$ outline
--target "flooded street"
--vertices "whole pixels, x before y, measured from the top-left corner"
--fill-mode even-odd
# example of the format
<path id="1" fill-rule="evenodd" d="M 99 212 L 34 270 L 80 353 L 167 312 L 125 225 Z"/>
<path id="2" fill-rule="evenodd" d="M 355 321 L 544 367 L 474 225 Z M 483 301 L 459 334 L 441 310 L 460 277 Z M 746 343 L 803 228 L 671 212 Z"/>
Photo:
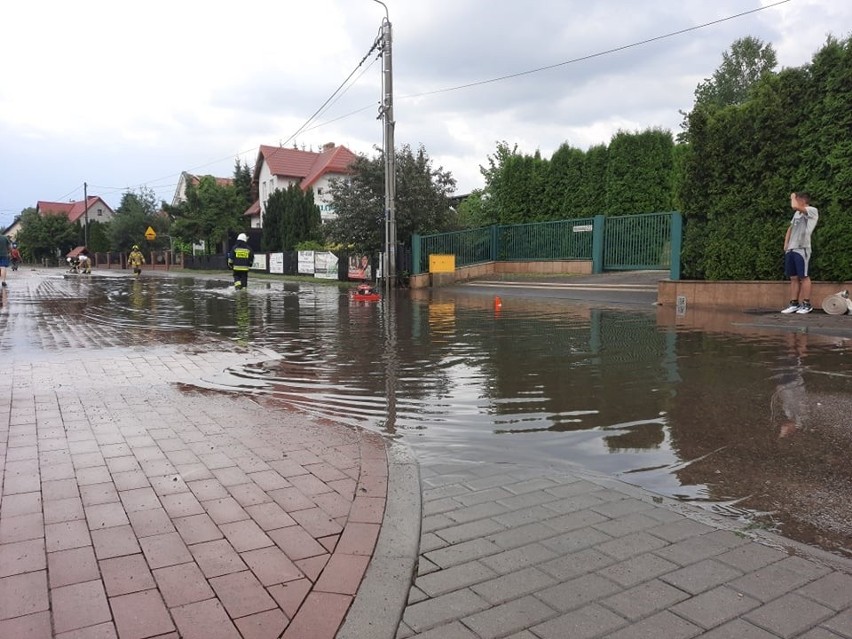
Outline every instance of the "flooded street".
<path id="1" fill-rule="evenodd" d="M 852 556 L 852 419 L 850 341 L 782 331 L 713 332 L 681 328 L 659 321 L 656 309 L 643 306 L 605 307 L 558 299 L 504 297 L 496 309 L 491 296 L 455 290 L 417 296 L 403 292 L 390 305 L 350 301 L 346 287 L 252 280 L 249 292 L 235 292 L 218 281 L 171 277 L 74 279 L 45 279 L 34 296 L 7 304 L 0 316 L 0 352 L 16 357 L 37 356 L 35 344 L 44 344 L 48 332 L 52 348 L 75 348 L 74 324 L 96 325 L 100 348 L 130 348 L 213 339 L 269 350 L 267 361 L 251 361 L 201 381 L 202 385 L 267 394 L 296 409 L 403 437 L 423 459 L 520 461 L 552 466 L 571 464 L 768 527 L 776 527 L 786 536 Z M 61 328 L 50 319 L 59 314 L 66 318 Z"/>

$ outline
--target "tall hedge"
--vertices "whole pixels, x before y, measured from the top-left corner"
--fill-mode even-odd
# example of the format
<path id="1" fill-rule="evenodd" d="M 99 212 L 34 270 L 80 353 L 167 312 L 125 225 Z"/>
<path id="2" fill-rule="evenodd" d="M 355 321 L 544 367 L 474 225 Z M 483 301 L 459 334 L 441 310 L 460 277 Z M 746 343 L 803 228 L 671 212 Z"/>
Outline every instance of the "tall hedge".
<path id="1" fill-rule="evenodd" d="M 807 65 L 764 75 L 743 103 L 727 106 L 699 103 L 687 117 L 681 143 L 675 144 L 670 132 L 653 129 L 640 132 L 618 132 L 607 145 L 599 145 L 584 151 L 563 143 L 550 159 L 516 153 L 503 143 L 486 173 L 491 219 L 502 224 L 583 217 L 681 210 L 686 224 L 681 269 L 685 277 L 703 279 L 780 279 L 783 271 L 783 239 L 792 214 L 788 199 L 791 191 L 809 191 L 821 215 L 814 237 L 813 277 L 825 280 L 852 280 L 852 37 L 841 41 L 830 38 Z"/>
<path id="2" fill-rule="evenodd" d="M 640 133 L 619 132 L 612 139 L 609 146 L 605 186 L 605 213 L 609 215 L 671 211 L 673 202 L 672 183 L 673 151 L 674 143 L 670 131 L 648 130 Z"/>
<path id="3" fill-rule="evenodd" d="M 765 77 L 750 100 L 743 104 L 718 108 L 697 108 L 689 116 L 686 148 L 678 197 L 685 215 L 685 240 L 682 264 L 685 277 L 713 279 L 779 279 L 782 273 L 784 236 L 792 211 L 789 206 L 790 191 L 810 191 L 813 205 L 820 209 L 820 221 L 813 238 L 812 277 L 824 280 L 852 279 L 852 123 L 852 38 L 841 42 L 830 39 L 809 65 Z"/>

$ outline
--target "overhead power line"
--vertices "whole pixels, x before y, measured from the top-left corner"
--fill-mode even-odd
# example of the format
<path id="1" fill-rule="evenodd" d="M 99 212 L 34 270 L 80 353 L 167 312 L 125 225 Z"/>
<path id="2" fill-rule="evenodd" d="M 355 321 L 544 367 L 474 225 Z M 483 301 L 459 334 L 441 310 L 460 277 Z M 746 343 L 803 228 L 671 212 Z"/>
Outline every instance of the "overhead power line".
<path id="1" fill-rule="evenodd" d="M 789 2 L 792 0 L 780 0 L 775 3 L 708 22 L 627 44 L 557 63 L 519 72 L 492 78 L 405 96 L 398 99 L 408 99 L 450 92 L 516 78 L 541 72 L 585 61 L 623 51 L 705 28 L 769 9 Z"/>
<path id="2" fill-rule="evenodd" d="M 280 146 L 285 145 L 294 138 L 308 126 L 326 106 L 330 104 L 335 97 L 344 87 L 363 64 L 366 60 L 376 49 L 378 45 L 378 39 L 376 39 L 368 51 L 346 78 L 303 125 L 283 142 Z M 194 171 L 224 161 L 235 156 L 231 155 L 207 163 L 186 169 L 188 171 Z M 174 179 L 175 174 L 170 174 L 160 178 L 137 184 L 136 187 L 146 186 L 153 183 L 168 179 Z M 247 153 L 257 152 L 258 147 L 254 147 L 237 153 L 236 156 L 241 156 Z M 356 80 L 360 79 L 362 73 Z"/>
<path id="3" fill-rule="evenodd" d="M 456 91 L 518 78 L 598 58 L 703 29 L 767 10 L 790 2 L 793 0 L 779 0 L 771 4 L 663 34 L 552 64 L 500 76 L 398 97 L 397 100 L 412 99 Z M 341 93 L 344 87 L 365 61 L 376 49 L 380 42 L 380 37 L 376 37 L 370 49 L 347 77 L 311 116 L 292 134 L 285 141 L 280 143 L 282 147 L 301 133 L 311 131 L 348 118 L 375 107 L 376 103 L 369 104 L 335 118 L 309 126 L 319 115 L 327 111 L 371 67 L 372 63 Z M 257 151 L 258 146 L 187 169 L 192 172 L 234 157 Z M 176 174 L 172 173 L 166 176 L 127 187 L 108 187 L 117 190 L 129 190 L 165 180 L 173 180 Z M 79 190 L 78 186 L 57 201 L 60 201 Z M 157 190 L 169 187 L 148 187 Z"/>

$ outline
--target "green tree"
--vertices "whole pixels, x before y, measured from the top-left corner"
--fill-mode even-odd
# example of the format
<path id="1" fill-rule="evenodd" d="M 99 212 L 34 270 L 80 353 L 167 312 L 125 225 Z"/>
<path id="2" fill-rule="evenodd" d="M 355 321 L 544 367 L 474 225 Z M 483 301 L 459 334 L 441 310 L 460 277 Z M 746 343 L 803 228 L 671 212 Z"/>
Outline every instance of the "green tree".
<path id="1" fill-rule="evenodd" d="M 294 250 L 297 245 L 309 242 L 315 242 L 321 239 L 320 226 L 321 222 L 320 209 L 315 203 L 312 188 L 304 192 L 297 184 L 290 184 L 286 190 L 275 190 L 266 201 L 261 248 L 266 251 Z"/>
<path id="2" fill-rule="evenodd" d="M 54 259 L 64 255 L 78 244 L 79 226 L 71 223 L 65 215 L 47 213 L 41 216 L 34 207 L 22 210 L 21 219 L 21 229 L 16 238 L 24 255 L 29 260 L 38 261 L 44 258 Z"/>
<path id="3" fill-rule="evenodd" d="M 605 185 L 608 171 L 609 157 L 609 149 L 607 145 L 601 144 L 589 148 L 586 152 L 584 167 L 583 178 L 576 195 L 576 205 L 577 217 L 588 217 L 606 213 L 607 198 Z"/>
<path id="4" fill-rule="evenodd" d="M 483 216 L 488 219 L 490 224 L 508 223 L 511 207 L 511 188 L 508 183 L 510 170 L 509 165 L 516 161 L 513 159 L 520 156 L 517 145 L 511 146 L 505 141 L 498 141 L 493 155 L 487 156 L 487 166 L 480 166 L 480 173 L 484 176 L 485 184 L 481 198 Z"/>
<path id="5" fill-rule="evenodd" d="M 777 55 L 771 44 L 765 43 L 752 35 L 734 41 L 728 51 L 722 53 L 722 64 L 716 69 L 711 77 L 698 84 L 694 92 L 694 104 L 691 112 L 679 111 L 684 116 L 681 126 L 681 131 L 677 137 L 679 142 L 689 142 L 689 116 L 699 110 L 711 110 L 742 104 L 748 100 L 761 82 L 765 79 L 772 76 L 777 65 Z"/>
<path id="6" fill-rule="evenodd" d="M 167 234 L 169 219 L 158 214 L 157 201 L 152 190 L 142 187 L 137 190 L 130 190 L 124 193 L 106 232 L 109 240 L 110 250 L 122 252 L 128 252 L 135 243 L 148 249 L 163 245 L 168 246 L 168 242 L 160 237 L 158 245 L 151 245 L 145 239 L 145 232 L 150 225 L 159 235 Z"/>
<path id="7" fill-rule="evenodd" d="M 252 173 L 247 163 L 242 163 L 238 158 L 235 162 L 233 177 L 233 182 L 238 200 L 244 206 L 244 210 L 251 206 L 257 198 L 254 196 L 252 188 Z"/>
<path id="8" fill-rule="evenodd" d="M 440 167 L 435 168 L 422 145 L 414 152 L 408 144 L 396 150 L 396 192 L 395 213 L 398 242 L 408 242 L 412 233 L 427 234 L 451 230 L 458 227 L 458 218 L 451 209 L 448 197 L 455 189 L 455 181 L 449 172 Z M 380 154 L 372 158 L 359 156 L 351 167 L 352 177 L 332 181 L 330 188 L 336 218 L 322 227 L 329 242 L 352 246 L 357 251 L 369 252 L 379 250 L 384 246 L 385 213 L 384 208 L 384 157 Z"/>
<path id="9" fill-rule="evenodd" d="M 235 185 L 220 185 L 213 176 L 202 176 L 197 186 L 191 182 L 187 184 L 185 201 L 176 206 L 163 205 L 164 209 L 174 221 L 171 227 L 171 233 L 179 242 L 193 242 L 204 241 L 207 252 L 213 252 L 218 248 L 226 252 L 229 236 L 247 229 L 247 223 L 243 214 L 246 209 L 239 197 Z"/>
<path id="10" fill-rule="evenodd" d="M 91 252 L 98 253 L 104 253 L 111 250 L 111 242 L 108 233 L 109 227 L 109 223 L 104 223 L 95 220 L 89 222 L 88 243 L 88 247 Z"/>
<path id="11" fill-rule="evenodd" d="M 578 194 L 585 180 L 586 166 L 586 155 L 582 150 L 571 147 L 566 141 L 551 155 L 549 179 L 546 186 L 546 198 L 550 219 L 558 220 L 579 217 L 577 207 L 581 202 Z"/>
<path id="12" fill-rule="evenodd" d="M 483 189 L 474 189 L 459 205 L 457 209 L 458 218 L 460 225 L 464 228 L 477 228 L 494 224 L 490 216 L 487 204 L 488 200 L 488 195 Z"/>
<path id="13" fill-rule="evenodd" d="M 722 63 L 711 76 L 698 85 L 695 91 L 696 106 L 722 107 L 744 103 L 762 78 L 772 73 L 777 65 L 777 55 L 771 44 L 765 43 L 752 35 L 734 41 L 729 50 L 722 54 Z"/>
<path id="14" fill-rule="evenodd" d="M 606 177 L 606 214 L 611 215 L 621 215 L 637 213 L 647 213 L 672 210 L 673 197 L 672 190 L 673 140 L 670 131 L 649 130 L 639 133 L 618 132 L 610 141 Z"/>

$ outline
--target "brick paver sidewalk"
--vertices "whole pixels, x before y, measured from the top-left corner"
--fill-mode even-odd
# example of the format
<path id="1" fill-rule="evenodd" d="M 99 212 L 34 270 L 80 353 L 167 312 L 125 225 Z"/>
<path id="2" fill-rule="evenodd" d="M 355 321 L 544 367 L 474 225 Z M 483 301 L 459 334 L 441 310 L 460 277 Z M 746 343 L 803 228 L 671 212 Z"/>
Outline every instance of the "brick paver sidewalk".
<path id="1" fill-rule="evenodd" d="M 0 635 L 3 639 L 166 638 L 332 638 L 344 618 L 369 562 L 382 521 L 387 483 L 387 462 L 383 440 L 375 434 L 312 419 L 245 396 L 200 390 L 192 383 L 263 354 L 235 351 L 229 343 L 163 344 L 161 336 L 60 314 L 62 285 L 24 275 L 13 279 L 0 309 L 0 477 Z"/>
<path id="2" fill-rule="evenodd" d="M 852 637 L 852 580 L 850 562 L 817 552 L 804 553 L 802 547 L 777 539 L 761 544 L 696 509 L 658 498 L 613 480 L 508 464 L 422 463 L 424 514 L 418 575 L 398 635 L 399 639 L 468 639 L 508 637 L 512 639 L 588 639 L 592 637 L 674 639 L 700 636 L 710 639 L 768 639 L 779 638 L 835 639 Z"/>

